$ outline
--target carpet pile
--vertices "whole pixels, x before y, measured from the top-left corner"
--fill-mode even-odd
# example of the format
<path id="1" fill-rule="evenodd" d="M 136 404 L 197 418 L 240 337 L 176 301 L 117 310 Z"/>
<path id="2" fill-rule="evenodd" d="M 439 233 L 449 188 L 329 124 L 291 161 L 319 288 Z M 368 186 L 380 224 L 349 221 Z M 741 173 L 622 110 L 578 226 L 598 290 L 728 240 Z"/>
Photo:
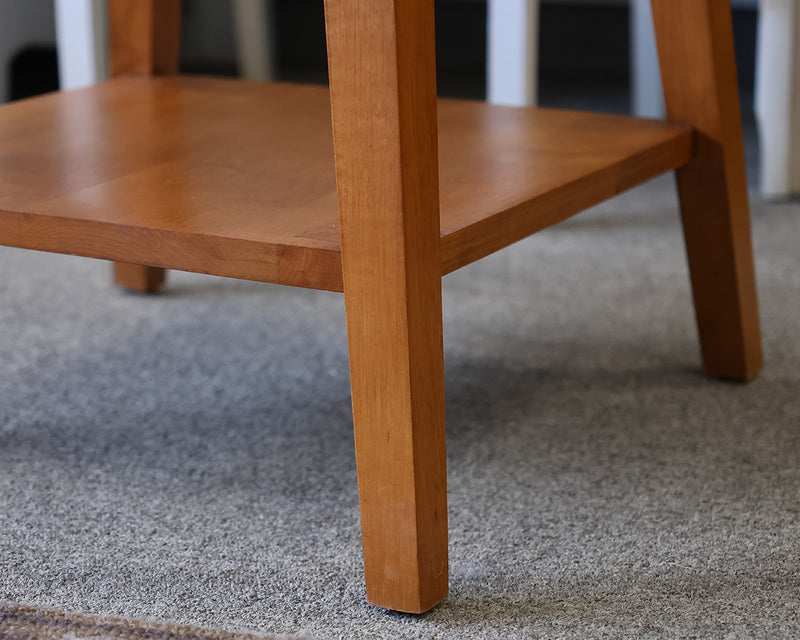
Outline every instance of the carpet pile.
<path id="1" fill-rule="evenodd" d="M 0 247 L 0 600 L 109 616 L 325 639 L 413 638 L 800 638 L 800 204 L 754 202 L 754 231 L 766 367 L 749 386 L 709 380 L 702 375 L 674 184 L 667 176 L 444 278 L 451 596 L 425 617 L 396 614 L 368 607 L 364 595 L 343 299 L 339 295 L 173 272 L 163 296 L 131 296 L 110 287 L 107 263 Z"/>

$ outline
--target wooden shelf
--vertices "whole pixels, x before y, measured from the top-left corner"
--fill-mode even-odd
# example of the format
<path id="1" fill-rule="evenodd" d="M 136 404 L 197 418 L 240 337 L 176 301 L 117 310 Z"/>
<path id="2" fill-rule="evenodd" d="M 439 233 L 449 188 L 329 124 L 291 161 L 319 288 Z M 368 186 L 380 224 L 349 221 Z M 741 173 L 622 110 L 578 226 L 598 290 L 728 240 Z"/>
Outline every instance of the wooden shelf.
<path id="1" fill-rule="evenodd" d="M 326 88 L 193 77 L 116 79 L 87 89 L 44 96 L 0 107 L 0 244 L 330 290 L 341 290 L 342 280 L 328 92 Z M 694 137 L 690 128 L 634 118 L 554 110 L 502 108 L 478 102 L 443 100 L 439 102 L 442 265 L 443 275 L 654 176 L 688 163 Z"/>

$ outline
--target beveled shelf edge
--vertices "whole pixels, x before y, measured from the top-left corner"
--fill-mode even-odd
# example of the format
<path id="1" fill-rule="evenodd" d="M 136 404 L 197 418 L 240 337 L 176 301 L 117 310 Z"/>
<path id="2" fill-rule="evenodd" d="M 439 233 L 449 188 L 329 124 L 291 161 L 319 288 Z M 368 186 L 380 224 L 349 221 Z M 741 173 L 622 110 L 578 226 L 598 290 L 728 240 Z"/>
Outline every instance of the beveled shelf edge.
<path id="1" fill-rule="evenodd" d="M 55 216 L 0 210 L 0 237 L 7 239 L 4 244 L 8 246 L 121 262 L 263 282 L 338 292 L 343 292 L 341 254 L 336 250 L 258 242 L 251 240 L 168 231 L 94 221 L 68 219 Z M 169 255 L 169 261 L 159 257 Z"/>
<path id="2" fill-rule="evenodd" d="M 542 230 L 567 219 L 649 180 L 688 164 L 692 157 L 694 142 L 694 130 L 689 127 L 675 129 L 675 136 L 652 147 L 638 152 L 619 162 L 575 180 L 536 198 L 486 217 L 475 223 L 442 235 L 441 245 L 443 276 L 457 270 Z"/>

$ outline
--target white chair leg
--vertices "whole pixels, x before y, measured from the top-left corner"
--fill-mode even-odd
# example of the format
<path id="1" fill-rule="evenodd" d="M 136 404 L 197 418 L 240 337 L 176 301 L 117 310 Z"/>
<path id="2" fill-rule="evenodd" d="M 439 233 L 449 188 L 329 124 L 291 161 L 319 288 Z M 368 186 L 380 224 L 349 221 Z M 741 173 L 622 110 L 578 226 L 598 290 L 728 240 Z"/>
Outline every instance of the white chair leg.
<path id="1" fill-rule="evenodd" d="M 535 104 L 537 99 L 538 37 L 538 20 L 539 4 L 538 0 L 488 0 L 487 67 L 487 98 L 490 103 L 511 106 L 530 106 Z"/>
<path id="2" fill-rule="evenodd" d="M 760 176 L 762 193 L 768 197 L 778 198 L 800 193 L 800 77 L 800 7 L 795 0 L 762 0 L 759 22 L 756 86 L 756 111 L 759 127 L 761 147 L 761 167 Z"/>
<path id="3" fill-rule="evenodd" d="M 650 0 L 631 0 L 631 82 L 632 112 L 639 117 L 662 118 L 665 113 L 664 101 Z"/>
<path id="4" fill-rule="evenodd" d="M 233 0 L 234 21 L 235 25 L 237 51 L 241 76 L 252 81 L 269 81 L 274 79 L 275 70 L 274 66 L 273 35 L 271 27 L 272 11 L 271 0 Z"/>
<path id="5" fill-rule="evenodd" d="M 91 85 L 106 78 L 108 72 L 106 51 L 107 35 L 107 9 L 105 0 L 55 0 L 56 40 L 58 55 L 60 86 L 62 90 L 75 89 Z"/>

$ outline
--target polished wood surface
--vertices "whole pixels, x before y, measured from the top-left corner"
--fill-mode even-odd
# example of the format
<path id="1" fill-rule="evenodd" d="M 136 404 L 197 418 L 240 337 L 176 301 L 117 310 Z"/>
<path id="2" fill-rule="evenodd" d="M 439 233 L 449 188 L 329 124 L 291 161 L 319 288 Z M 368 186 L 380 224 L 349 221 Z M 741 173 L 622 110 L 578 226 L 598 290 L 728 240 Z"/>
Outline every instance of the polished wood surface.
<path id="1" fill-rule="evenodd" d="M 433 3 L 428 0 L 390 0 L 378 3 L 325 0 L 338 199 L 363 544 L 368 601 L 377 606 L 414 613 L 426 612 L 448 594 L 448 567 L 443 355 L 434 22 Z"/>
<path id="2" fill-rule="evenodd" d="M 140 264 L 339 291 L 343 290 L 329 95 L 326 88 L 193 77 L 124 77 L 82 90 L 40 97 L 0 107 L 0 243 Z M 452 271 L 653 176 L 689 162 L 692 134 L 687 127 L 622 117 L 553 110 L 497 107 L 478 102 L 443 100 L 439 103 L 442 273 Z"/>
<path id="3" fill-rule="evenodd" d="M 181 17 L 181 0 L 108 0 L 110 73 L 112 77 L 128 75 L 173 75 L 178 72 Z M 114 266 L 113 276 L 116 284 L 130 290 L 142 293 L 155 293 L 165 280 L 167 271 L 156 267 L 126 263 L 119 263 Z"/>
<path id="4" fill-rule="evenodd" d="M 730 6 L 728 0 L 652 0 L 660 56 L 668 119 L 696 127 L 697 137 L 693 160 L 677 172 L 678 185 L 704 364 L 710 376 L 750 380 L 762 369 L 762 356 L 744 155 Z"/>

